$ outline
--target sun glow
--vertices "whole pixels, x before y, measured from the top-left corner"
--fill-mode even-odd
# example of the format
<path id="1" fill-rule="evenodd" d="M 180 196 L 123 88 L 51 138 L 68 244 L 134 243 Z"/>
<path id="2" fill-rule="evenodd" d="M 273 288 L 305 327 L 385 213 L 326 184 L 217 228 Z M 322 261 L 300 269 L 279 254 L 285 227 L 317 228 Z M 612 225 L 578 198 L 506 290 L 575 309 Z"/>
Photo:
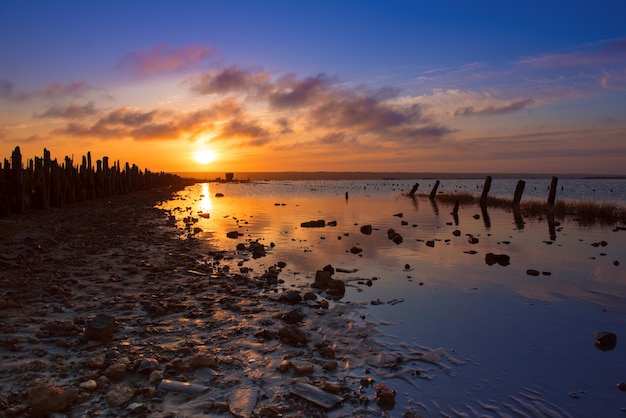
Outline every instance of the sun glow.
<path id="1" fill-rule="evenodd" d="M 217 155 L 213 150 L 207 149 L 202 149 L 197 151 L 196 151 L 194 155 L 194 159 L 199 163 L 202 164 L 207 164 L 212 162 L 216 160 L 217 159 Z"/>

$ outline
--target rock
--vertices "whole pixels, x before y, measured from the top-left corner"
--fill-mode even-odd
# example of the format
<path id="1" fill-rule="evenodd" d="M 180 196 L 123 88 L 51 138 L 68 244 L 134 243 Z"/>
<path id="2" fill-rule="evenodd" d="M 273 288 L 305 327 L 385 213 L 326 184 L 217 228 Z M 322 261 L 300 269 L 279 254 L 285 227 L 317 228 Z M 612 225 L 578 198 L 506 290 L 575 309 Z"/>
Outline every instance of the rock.
<path id="1" fill-rule="evenodd" d="M 89 391 L 93 391 L 97 389 L 97 383 L 95 380 L 91 379 L 89 380 L 88 380 L 79 384 L 79 387 L 82 389 Z"/>
<path id="2" fill-rule="evenodd" d="M 363 250 L 362 249 L 355 246 L 353 246 L 349 251 L 353 254 L 358 254 L 362 253 Z"/>
<path id="3" fill-rule="evenodd" d="M 395 400 L 396 392 L 383 384 L 377 384 L 375 387 L 377 403 L 379 407 L 384 410 L 391 410 L 395 405 Z"/>
<path id="4" fill-rule="evenodd" d="M 339 403 L 343 401 L 342 397 L 326 392 L 315 386 L 306 383 L 300 382 L 294 384 L 290 390 L 294 394 L 313 403 L 326 409 L 330 409 Z"/>
<path id="5" fill-rule="evenodd" d="M 315 347 L 320 353 L 323 357 L 330 359 L 334 359 L 335 357 L 335 350 L 328 342 L 324 341 L 319 343 L 318 342 L 315 346 Z"/>
<path id="6" fill-rule="evenodd" d="M 325 362 L 322 366 L 322 369 L 325 371 L 333 371 L 337 369 L 339 365 L 336 361 L 327 361 L 329 362 Z"/>
<path id="7" fill-rule="evenodd" d="M 334 394 L 339 394 L 341 390 L 341 386 L 337 383 L 332 382 L 328 381 L 325 380 L 320 383 L 320 388 L 325 391 Z"/>
<path id="8" fill-rule="evenodd" d="M 458 230 L 453 231 L 452 233 L 453 235 L 458 237 L 459 236 L 461 235 L 461 231 L 457 229 Z"/>
<path id="9" fill-rule="evenodd" d="M 425 245 L 429 247 L 434 248 L 435 244 L 435 241 L 433 240 L 429 240 L 425 242 Z"/>
<path id="10" fill-rule="evenodd" d="M 292 305 L 298 304 L 302 301 L 302 297 L 298 291 L 294 290 L 288 290 L 290 291 L 283 292 L 278 299 L 278 301 Z"/>
<path id="11" fill-rule="evenodd" d="M 190 366 L 195 369 L 202 367 L 216 368 L 218 364 L 217 360 L 214 356 L 206 354 L 197 354 L 192 356 L 190 360 Z"/>
<path id="12" fill-rule="evenodd" d="M 119 407 L 124 405 L 128 403 L 135 395 L 135 391 L 131 388 L 127 386 L 123 385 L 116 385 L 110 388 L 105 398 L 108 404 L 114 407 Z"/>
<path id="13" fill-rule="evenodd" d="M 540 272 L 538 270 L 532 269 L 528 269 L 526 272 L 527 275 L 534 276 L 539 276 Z"/>
<path id="14" fill-rule="evenodd" d="M 105 365 L 105 357 L 103 356 L 95 356 L 95 357 L 88 358 L 86 362 L 86 366 L 92 369 L 104 369 Z"/>
<path id="15" fill-rule="evenodd" d="M 626 383 L 622 382 L 621 382 L 617 384 L 617 388 L 621 391 L 626 391 Z"/>
<path id="16" fill-rule="evenodd" d="M 103 314 L 97 314 L 89 323 L 85 329 L 85 335 L 90 339 L 102 342 L 109 341 L 112 337 L 116 327 L 116 322 L 115 318 L 109 315 Z"/>
<path id="17" fill-rule="evenodd" d="M 283 343 L 294 346 L 304 346 L 308 343 L 308 339 L 305 333 L 295 325 L 287 325 L 279 329 L 278 334 L 279 337 Z"/>
<path id="18" fill-rule="evenodd" d="M 156 370 L 160 368 L 160 365 L 158 361 L 154 358 L 145 358 L 140 361 L 138 368 L 137 366 L 137 372 L 143 374 L 149 374 Z"/>
<path id="19" fill-rule="evenodd" d="M 45 385 L 41 386 L 36 386 L 30 389 L 28 393 L 28 404 L 30 407 L 34 416 L 40 416 L 45 415 L 50 412 L 62 412 L 69 408 L 78 397 L 79 392 L 78 389 L 65 389 L 57 386 L 49 385 Z"/>
<path id="20" fill-rule="evenodd" d="M 305 316 L 301 309 L 294 309 L 289 312 L 285 314 L 281 315 L 281 319 L 286 323 L 291 324 L 301 323 Z"/>
<path id="21" fill-rule="evenodd" d="M 604 351 L 608 351 L 612 350 L 616 347 L 617 339 L 617 335 L 611 332 L 603 331 L 597 333 L 595 337 L 595 345 L 599 350 Z"/>
<path id="22" fill-rule="evenodd" d="M 333 270 L 333 273 L 329 273 L 328 271 L 324 270 L 318 270 L 316 273 L 314 287 L 321 289 L 325 289 L 327 288 L 329 283 L 332 279 L 332 275 L 334 272 Z"/>
<path id="23" fill-rule="evenodd" d="M 301 223 L 301 227 L 311 228 L 316 227 L 324 227 L 327 225 L 326 224 L 325 220 L 314 220 L 310 221 Z"/>
<path id="24" fill-rule="evenodd" d="M 397 245 L 403 242 L 403 239 L 401 235 L 397 233 L 394 229 L 391 228 L 387 231 L 388 239 L 392 241 Z"/>
<path id="25" fill-rule="evenodd" d="M 336 279 L 331 279 L 331 280 L 328 284 L 328 288 L 326 289 L 326 293 L 332 296 L 341 297 L 345 296 L 345 284 L 342 280 Z"/>
<path id="26" fill-rule="evenodd" d="M 148 382 L 151 385 L 157 385 L 162 381 L 164 376 L 160 370 L 153 370 L 155 371 L 151 372 L 149 377 Z"/>
<path id="27" fill-rule="evenodd" d="M 122 379 L 122 378 L 126 372 L 126 366 L 125 364 L 115 363 L 107 368 L 104 373 L 104 375 L 108 378 L 113 381 L 116 381 Z"/>
<path id="28" fill-rule="evenodd" d="M 491 266 L 497 263 L 498 264 L 502 266 L 506 266 L 510 264 L 510 258 L 509 256 L 505 254 L 501 254 L 487 253 L 485 256 L 485 261 L 487 265 Z"/>
<path id="29" fill-rule="evenodd" d="M 237 231 L 230 231 L 226 233 L 227 238 L 237 239 L 240 235 L 244 235 L 242 234 L 241 234 Z"/>
<path id="30" fill-rule="evenodd" d="M 479 239 L 471 235 L 469 235 L 468 238 L 468 243 L 472 244 L 476 244 L 479 243 Z"/>
<path id="31" fill-rule="evenodd" d="M 363 234 L 367 235 L 371 235 L 372 231 L 372 226 L 370 225 L 364 225 L 360 227 L 360 232 Z"/>
<path id="32" fill-rule="evenodd" d="M 287 361 L 288 360 L 284 360 L 279 364 L 278 369 L 281 373 L 286 373 L 291 367 L 291 362 Z"/>
<path id="33" fill-rule="evenodd" d="M 290 361 L 292 367 L 293 367 L 297 374 L 303 375 L 306 374 L 312 374 L 314 371 L 314 366 L 311 362 L 299 360 L 294 360 Z"/>

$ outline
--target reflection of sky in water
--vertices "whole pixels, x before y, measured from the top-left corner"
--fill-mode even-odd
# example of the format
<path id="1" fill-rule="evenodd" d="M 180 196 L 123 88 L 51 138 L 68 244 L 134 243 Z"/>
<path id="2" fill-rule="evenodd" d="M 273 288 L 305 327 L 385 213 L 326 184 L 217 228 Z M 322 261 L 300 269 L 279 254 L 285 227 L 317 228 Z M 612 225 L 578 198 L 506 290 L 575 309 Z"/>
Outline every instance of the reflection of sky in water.
<path id="1" fill-rule="evenodd" d="M 582 227 L 566 221 L 557 226 L 553 241 L 547 219 L 525 219 L 525 225 L 517 227 L 513 213 L 490 208 L 488 227 L 479 206 L 460 206 L 457 225 L 451 214 L 452 207 L 422 199 L 414 200 L 399 196 L 402 187 L 392 184 L 322 182 L 304 190 L 276 185 L 230 184 L 195 185 L 182 194 L 186 198 L 170 204 L 184 208 L 177 218 L 210 210 L 210 219 L 199 218 L 196 225 L 204 230 L 197 236 L 218 249 L 235 250 L 237 244 L 257 239 L 266 245 L 275 244 L 266 257 L 244 262 L 257 275 L 281 260 L 288 264 L 279 277 L 286 281 L 284 287 L 310 285 L 317 270 L 328 264 L 347 269 L 358 269 L 357 273 L 336 273 L 335 277 L 349 280 L 346 299 L 361 302 L 403 300 L 400 304 L 368 305 L 366 315 L 395 323 L 382 329 L 392 335 L 390 341 L 416 342 L 433 347 L 442 346 L 472 360 L 455 379 L 438 380 L 420 386 L 420 396 L 445 406 L 470 404 L 475 399 L 505 399 L 525 387 L 535 388 L 577 416 L 608 415 L 624 406 L 615 384 L 626 379 L 626 345 L 619 343 L 615 351 L 601 354 L 593 345 L 593 335 L 600 330 L 624 331 L 626 322 L 626 231 L 613 232 L 611 227 Z M 485 253 L 510 255 L 510 266 L 486 265 Z M 320 219 L 337 222 L 337 227 L 301 228 L 300 223 Z M 581 401 L 567 395 L 576 389 L 599 393 Z M 403 242 L 397 245 L 386 237 L 390 227 L 403 236 Z M 244 235 L 238 239 L 226 239 L 226 233 L 235 229 Z M 371 235 L 361 234 L 360 227 L 369 223 L 374 229 Z M 377 277 L 371 287 L 356 282 Z M 529 276 L 528 268 L 551 275 Z M 361 256 L 350 253 L 352 246 L 363 249 Z M 478 244 L 468 242 L 468 234 L 478 238 Z M 604 240 L 607 246 L 591 246 Z M 432 249 L 425 243 L 434 240 Z M 219 191 L 224 197 L 213 197 Z"/>

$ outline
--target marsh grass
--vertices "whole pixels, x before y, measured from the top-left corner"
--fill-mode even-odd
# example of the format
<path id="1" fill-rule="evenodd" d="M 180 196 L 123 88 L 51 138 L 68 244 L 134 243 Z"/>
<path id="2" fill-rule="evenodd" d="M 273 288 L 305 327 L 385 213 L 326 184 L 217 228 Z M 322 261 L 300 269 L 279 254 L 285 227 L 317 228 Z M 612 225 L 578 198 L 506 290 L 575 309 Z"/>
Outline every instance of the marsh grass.
<path id="1" fill-rule="evenodd" d="M 589 200 L 556 200 L 555 205 L 552 207 L 545 202 L 534 199 L 522 200 L 518 208 L 523 217 L 534 217 L 546 215 L 551 215 L 558 219 L 571 219 L 587 225 L 597 223 L 607 224 L 626 223 L 626 207 L 615 203 Z M 480 205 L 480 196 L 462 192 L 460 193 L 439 193 L 436 197 L 436 202 L 454 206 L 458 200 L 460 205 Z M 514 207 L 512 199 L 487 196 L 486 206 L 513 211 Z M 428 197 L 427 193 L 420 196 Z"/>

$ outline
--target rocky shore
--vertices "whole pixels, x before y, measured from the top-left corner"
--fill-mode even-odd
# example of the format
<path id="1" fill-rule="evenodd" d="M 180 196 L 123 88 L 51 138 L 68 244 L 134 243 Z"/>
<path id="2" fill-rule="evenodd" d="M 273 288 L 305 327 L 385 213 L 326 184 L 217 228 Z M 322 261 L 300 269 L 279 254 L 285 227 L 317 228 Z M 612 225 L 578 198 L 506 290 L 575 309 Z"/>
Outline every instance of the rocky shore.
<path id="1" fill-rule="evenodd" d="M 175 190 L 164 188 L 77 204 L 66 208 L 32 212 L 0 220 L 0 404 L 0 414 L 10 417 L 35 416 L 105 417 L 120 416 L 323 416 L 385 416 L 395 403 L 393 386 L 369 373 L 376 369 L 386 371 L 390 377 L 429 379 L 433 369 L 447 371 L 454 360 L 430 350 L 395 352 L 377 339 L 378 324 L 368 321 L 355 304 L 337 302 L 338 295 L 329 268 L 319 270 L 311 287 L 278 292 L 282 264 L 252 275 L 243 265 L 256 249 L 245 245 L 234 254 L 209 250 L 191 237 L 182 238 L 172 215 L 154 207 L 157 202 L 170 198 Z M 420 416 L 409 407 L 392 415 Z M 416 364 L 427 364 L 431 369 L 420 369 Z"/>

